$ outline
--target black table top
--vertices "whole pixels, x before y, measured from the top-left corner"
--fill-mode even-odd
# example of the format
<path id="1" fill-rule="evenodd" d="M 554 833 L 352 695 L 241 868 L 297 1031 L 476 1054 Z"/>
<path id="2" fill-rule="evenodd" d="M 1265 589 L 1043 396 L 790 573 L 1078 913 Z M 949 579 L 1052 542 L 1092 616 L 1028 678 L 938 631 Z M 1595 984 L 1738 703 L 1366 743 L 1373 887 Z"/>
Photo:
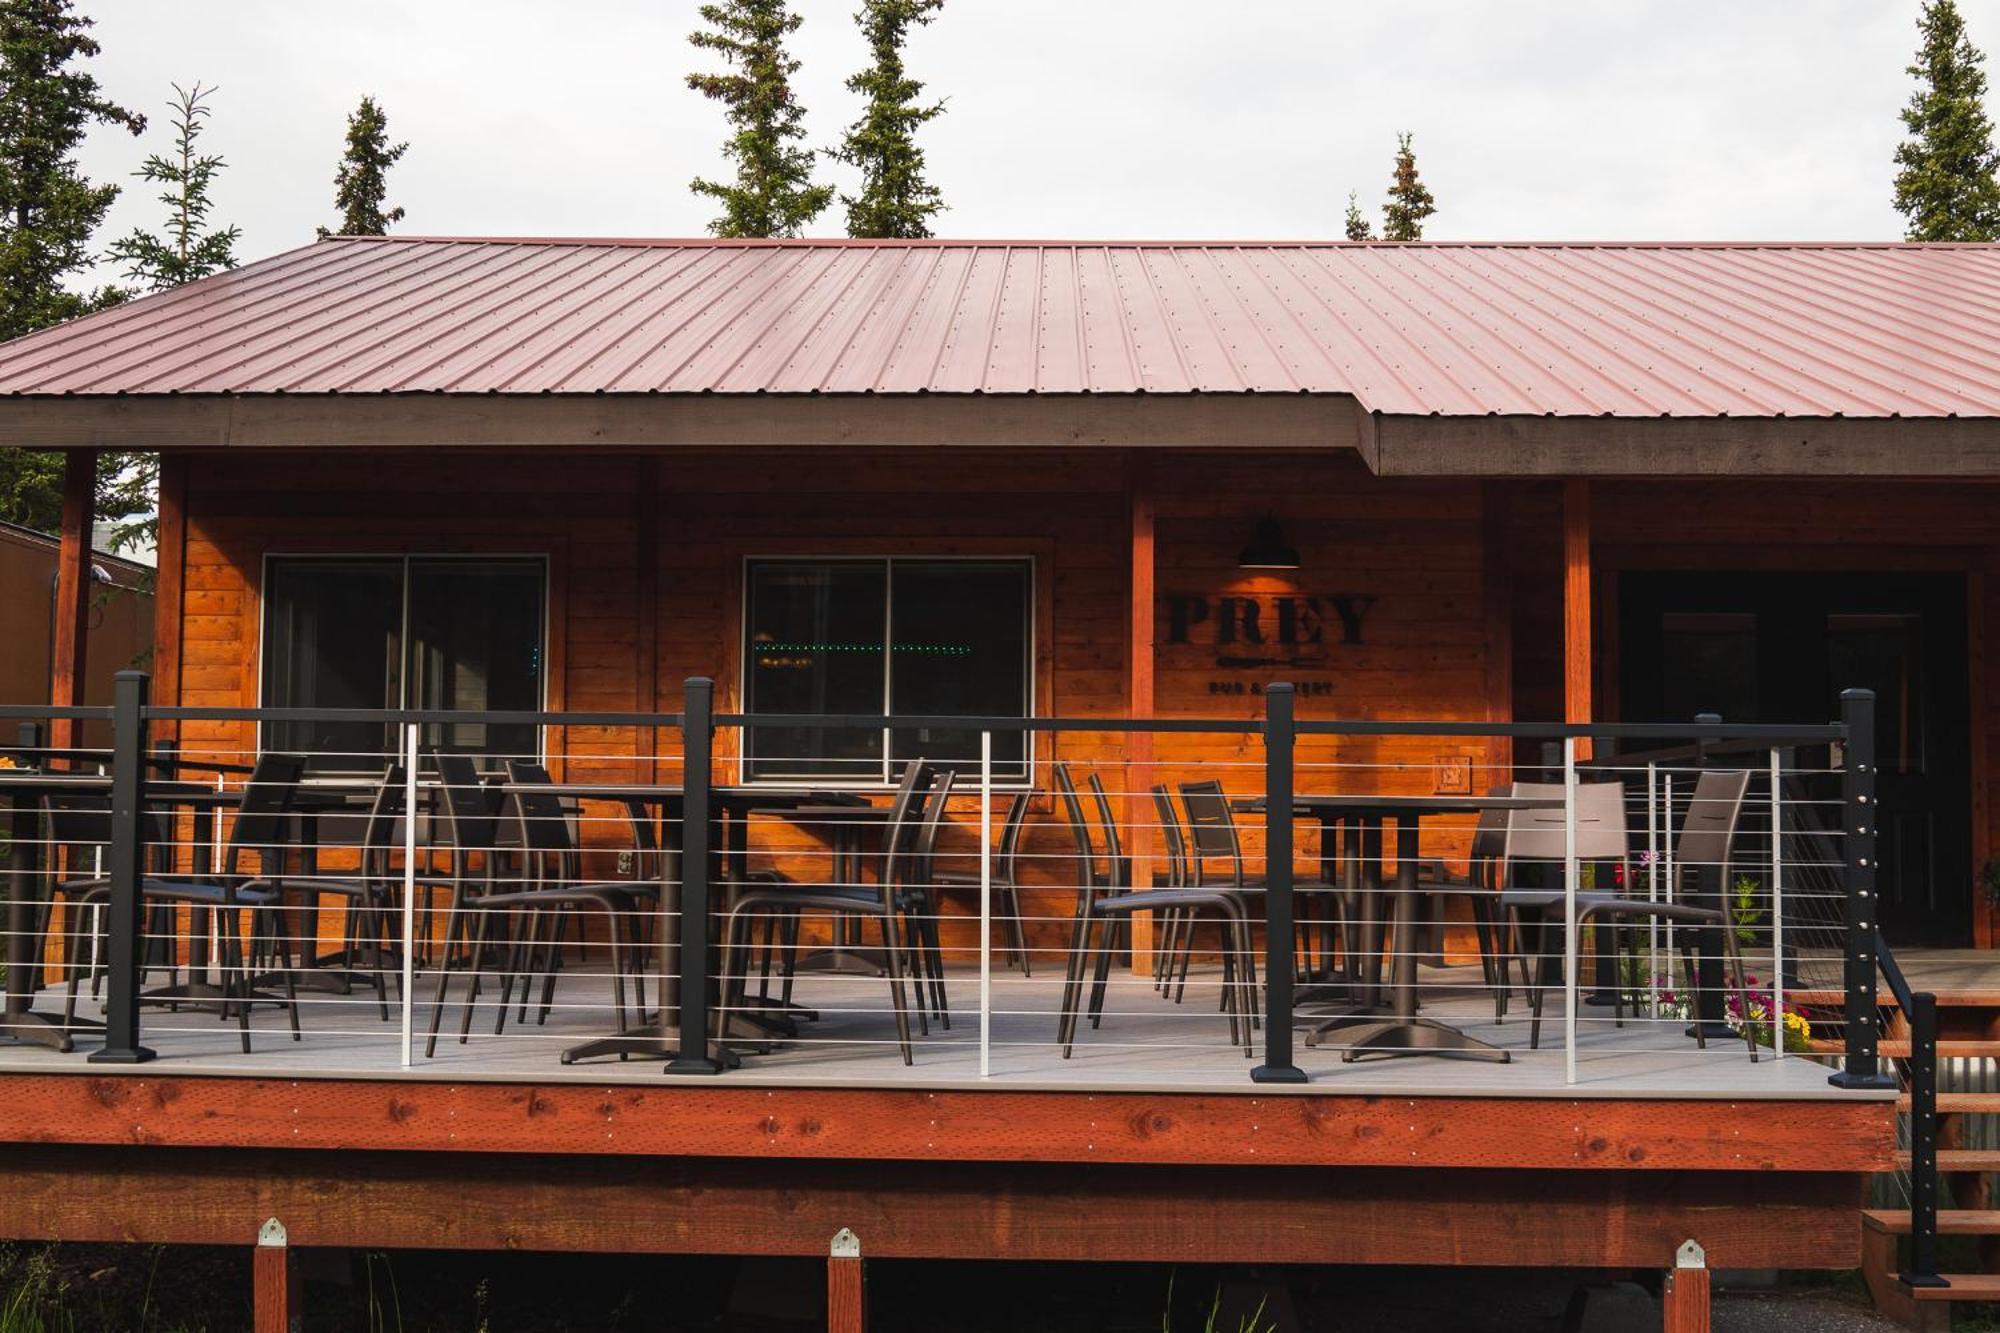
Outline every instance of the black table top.
<path id="1" fill-rule="evenodd" d="M 1502 795 L 1437 794 L 1296 793 L 1293 798 L 1294 814 L 1356 813 L 1412 814 L 1477 813 L 1488 810 L 1561 809 L 1564 803 L 1561 798 Z M 1236 809 L 1261 814 L 1266 808 L 1266 798 L 1258 797 L 1231 803 Z"/>

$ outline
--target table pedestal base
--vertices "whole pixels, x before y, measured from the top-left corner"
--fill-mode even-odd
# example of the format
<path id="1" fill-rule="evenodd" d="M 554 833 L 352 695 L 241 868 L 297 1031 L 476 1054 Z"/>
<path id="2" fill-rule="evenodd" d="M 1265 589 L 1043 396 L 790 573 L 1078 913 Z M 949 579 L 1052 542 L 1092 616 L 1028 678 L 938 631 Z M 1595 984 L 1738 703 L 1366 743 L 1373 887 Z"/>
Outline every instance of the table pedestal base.
<path id="1" fill-rule="evenodd" d="M 62 1053 L 74 1051 L 73 1037 L 77 1032 L 102 1034 L 104 1024 L 79 1018 L 66 1027 L 61 1018 L 34 1012 L 24 1011 L 0 1016 L 0 1040 L 52 1049 Z"/>
<path id="2" fill-rule="evenodd" d="M 1499 1063 L 1511 1062 L 1511 1052 L 1482 1042 L 1459 1029 L 1435 1020 L 1355 1016 L 1337 1018 L 1321 1025 L 1306 1038 L 1308 1047 L 1318 1047 L 1329 1034 L 1344 1035 L 1342 1061 L 1347 1064 L 1367 1055 L 1425 1055 L 1484 1060 Z"/>

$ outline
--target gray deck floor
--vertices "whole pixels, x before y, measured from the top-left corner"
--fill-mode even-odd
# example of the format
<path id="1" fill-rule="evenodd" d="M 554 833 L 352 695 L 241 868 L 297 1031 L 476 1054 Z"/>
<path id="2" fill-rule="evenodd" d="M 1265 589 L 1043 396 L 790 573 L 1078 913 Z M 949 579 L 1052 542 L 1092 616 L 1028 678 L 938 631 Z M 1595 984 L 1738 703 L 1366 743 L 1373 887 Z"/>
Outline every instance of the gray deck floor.
<path id="1" fill-rule="evenodd" d="M 795 999 L 817 1008 L 818 1020 L 801 1025 L 800 1037 L 746 1058 L 727 1083 L 809 1086 L 1207 1092 L 1252 1095 L 1304 1094 L 1620 1098 L 1807 1099 L 1862 1096 L 1829 1088 L 1826 1065 L 1794 1055 L 1751 1062 L 1741 1040 L 1696 1047 L 1679 1020 L 1637 1020 L 1615 1027 L 1605 1009 L 1581 1010 L 1575 1083 L 1566 1082 L 1560 992 L 1551 995 L 1540 1051 L 1530 1050 L 1526 1005 L 1517 993 L 1508 1021 L 1496 1025 L 1476 968 L 1425 969 L 1424 1011 L 1512 1054 L 1506 1064 L 1423 1056 L 1343 1062 L 1339 1049 L 1297 1046 L 1297 1062 L 1310 1076 L 1306 1085 L 1253 1084 L 1248 1073 L 1255 1061 L 1230 1046 L 1213 977 L 1195 977 L 1180 1005 L 1164 999 L 1142 978 L 1115 976 L 1101 1029 L 1084 1029 L 1069 1060 L 1053 1042 L 1062 978 L 995 971 L 983 1071 L 978 975 L 958 969 L 948 979 L 953 1027 L 915 1036 L 914 1064 L 901 1063 L 884 980 L 826 975 L 800 976 Z M 235 1029 L 208 1013 L 146 1009 L 142 1031 L 160 1059 L 137 1068 L 85 1064 L 96 1039 L 84 1036 L 72 1055 L 19 1045 L 0 1045 L 0 1072 L 187 1074 L 296 1078 L 613 1083 L 662 1080 L 661 1066 L 649 1060 L 560 1063 L 562 1048 L 611 1029 L 607 979 L 576 973 L 562 976 L 548 1022 L 520 1024 L 511 1013 L 504 1035 L 493 1034 L 495 1005 L 483 995 L 467 1042 L 456 1040 L 463 989 L 458 977 L 435 1059 L 422 1054 L 434 980 L 419 978 L 414 1052 L 406 1055 L 392 986 L 389 1021 L 380 1019 L 372 993 L 302 996 L 303 1041 L 291 1041 L 280 1010 L 258 1009 L 252 1053 L 242 1054 Z M 59 991 L 40 995 L 37 1008 L 59 1012 Z"/>

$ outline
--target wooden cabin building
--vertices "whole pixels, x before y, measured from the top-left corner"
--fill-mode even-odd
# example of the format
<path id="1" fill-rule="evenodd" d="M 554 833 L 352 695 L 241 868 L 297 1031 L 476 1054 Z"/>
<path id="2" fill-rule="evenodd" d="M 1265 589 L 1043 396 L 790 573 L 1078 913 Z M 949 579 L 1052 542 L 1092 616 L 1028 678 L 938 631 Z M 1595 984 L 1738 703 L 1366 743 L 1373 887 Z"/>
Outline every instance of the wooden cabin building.
<path id="1" fill-rule="evenodd" d="M 162 452 L 154 702 L 197 708 L 358 707 L 674 712 L 686 677 L 713 677 L 720 712 L 966 712 L 1088 719 L 1260 717 L 1267 682 L 1294 682 L 1300 718 L 1449 721 L 1826 723 L 1847 686 L 1878 694 L 1884 933 L 1896 945 L 1991 945 L 2000 669 L 1986 643 L 2000 628 L 2000 246 L 598 241 L 335 238 L 0 347 L 0 441 L 68 451 L 81 479 L 96 449 Z M 134 1198 L 163 1199 L 161 1171 L 232 1219 L 268 1205 L 305 1244 L 420 1244 L 428 1190 L 489 1191 L 493 1209 L 452 1220 L 447 1244 L 609 1244 L 603 1223 L 506 1203 L 499 1174 L 453 1185 L 398 1147 L 443 1147 L 461 1131 L 489 1151 L 579 1154 L 600 1198 L 660 1247 L 798 1248 L 801 1236 L 851 1225 L 868 1253 L 1176 1255 L 1666 1267 L 1687 1235 L 1735 1266 L 1851 1265 L 1858 1176 L 1887 1160 L 1884 1101 L 1787 1099 L 1732 1110 L 1650 1094 L 1578 1114 L 1575 1101 L 1436 1098 L 1275 1109 L 1272 1096 L 1124 1092 L 1101 1144 L 1076 1131 L 1094 1113 L 1035 1093 L 649 1087 L 618 1124 L 646 1156 L 650 1199 L 584 1143 L 603 1089 L 492 1084 L 288 1093 L 280 1081 L 214 1092 L 158 1065 L 130 1095 L 118 1075 L 0 1074 L 0 1133 L 33 1140 L 42 1182 L 75 1166 L 46 1117 L 87 1108 L 85 1141 L 187 1145 L 168 1165 L 128 1145 L 101 1167 Z M 1513 739 L 1316 737 L 1300 759 L 1379 769 L 1414 791 L 1455 791 L 1517 758 Z M 890 781 L 901 738 L 859 745 L 730 733 L 716 742 L 734 779 Z M 1178 767 L 1257 760 L 1255 737 L 1105 733 L 1042 735 L 995 756 L 1004 780 L 1034 744 L 1077 760 Z M 575 726 L 555 745 L 569 777 L 639 778 L 661 767 L 640 732 Z M 1123 1163 L 1084 1177 L 1127 1200 L 1120 1237 L 1095 1229 L 1068 1173 L 1106 1148 Z M 245 1204 L 198 1154 L 261 1171 L 286 1158 L 285 1116 L 312 1142 Z M 84 1225 L 49 1186 L 0 1209 L 13 1230 Z M 182 721 L 183 746 L 268 747 L 253 721 Z M 286 739 L 325 752 L 380 753 L 365 723 Z M 235 1136 L 156 1099 L 275 1118 Z M 795 1234 L 757 1222 L 798 1181 L 812 1200 Z M 519 1185 L 547 1203 L 572 1166 L 530 1156 Z M 126 1216 L 129 1235 L 191 1238 L 195 1217 Z M 560 1146 L 508 1134 L 545 1099 Z M 1258 1166 L 1259 1115 L 1278 1121 L 1276 1157 L 1312 1172 Z M 732 1096 L 767 1098 L 774 1128 L 759 1141 Z M 1387 1199 L 1417 1222 L 1391 1237 L 1366 1220 Z M 725 1183 L 690 1153 L 755 1156 Z M 1047 1228 L 1008 1230 L 1008 1207 L 1049 1209 Z M 309 1221 L 298 1203 L 314 1187 L 337 1200 Z M 869 1155 L 901 1164 L 865 1181 Z"/>

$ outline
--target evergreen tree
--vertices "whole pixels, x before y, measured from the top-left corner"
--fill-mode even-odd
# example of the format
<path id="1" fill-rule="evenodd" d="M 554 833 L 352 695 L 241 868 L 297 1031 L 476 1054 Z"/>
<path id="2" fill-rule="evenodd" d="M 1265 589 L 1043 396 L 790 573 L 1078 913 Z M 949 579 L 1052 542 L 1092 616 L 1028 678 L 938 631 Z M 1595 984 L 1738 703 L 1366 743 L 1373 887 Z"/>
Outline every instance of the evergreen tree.
<path id="1" fill-rule="evenodd" d="M 233 248 L 241 234 L 240 227 L 212 228 L 208 221 L 213 205 L 209 189 L 225 164 L 223 157 L 196 153 L 196 143 L 210 113 L 203 101 L 216 91 L 197 82 L 188 90 L 172 84 L 175 144 L 173 156 L 149 155 L 137 176 L 165 187 L 159 197 L 169 212 L 164 235 L 156 236 L 138 228 L 109 248 L 110 257 L 126 264 L 127 276 L 156 292 L 236 266 Z"/>
<path id="2" fill-rule="evenodd" d="M 386 115 L 371 96 L 363 96 L 356 111 L 348 117 L 345 153 L 335 178 L 337 207 L 343 216 L 337 230 L 319 229 L 320 240 L 331 235 L 383 235 L 406 215 L 402 207 L 386 208 L 386 172 L 406 153 L 408 143 L 389 144 Z"/>
<path id="3" fill-rule="evenodd" d="M 75 153 L 91 125 L 120 125 L 136 135 L 144 129 L 144 118 L 108 99 L 84 64 L 101 50 L 89 33 L 90 20 L 71 11 L 69 0 L 0 0 L 0 338 L 15 337 L 116 302 L 123 294 L 111 286 L 89 294 L 70 290 L 63 281 L 91 264 L 90 238 L 118 193 L 118 186 L 91 183 L 79 170 Z M 0 452 L 0 518 L 46 530 L 60 524 L 62 455 L 3 448 Z M 121 518 L 147 507 L 146 495 L 128 484 L 132 456 L 112 455 L 99 468 L 96 506 L 99 516 Z"/>
<path id="4" fill-rule="evenodd" d="M 1344 231 L 1346 240 L 1353 242 L 1369 241 L 1374 239 L 1371 225 L 1359 209 L 1357 192 L 1350 191 L 1344 222 Z"/>
<path id="5" fill-rule="evenodd" d="M 929 24 L 944 0 L 867 0 L 855 17 L 869 45 L 874 62 L 848 80 L 846 87 L 867 97 L 865 114 L 848 128 L 841 146 L 830 155 L 862 171 L 862 187 L 859 196 L 841 195 L 851 238 L 923 238 L 931 235 L 927 221 L 945 208 L 939 189 L 924 178 L 924 153 L 914 140 L 915 130 L 944 112 L 943 102 L 919 104 L 924 85 L 906 75 L 902 54 L 909 27 Z"/>
<path id="6" fill-rule="evenodd" d="M 692 190 L 720 201 L 723 212 L 708 225 L 711 232 L 720 237 L 794 237 L 832 201 L 833 187 L 811 183 L 815 154 L 792 143 L 804 137 L 803 110 L 793 95 L 790 80 L 801 64 L 787 52 L 784 41 L 803 21 L 789 12 L 786 0 L 722 0 L 700 6 L 700 16 L 709 27 L 689 35 L 695 47 L 720 53 L 733 71 L 721 74 L 690 73 L 687 86 L 724 105 L 726 118 L 733 131 L 723 151 L 737 166 L 734 184 L 695 178 Z"/>
<path id="7" fill-rule="evenodd" d="M 1983 104 L 1987 85 L 1983 54 L 1971 44 L 1954 0 L 1925 0 L 1917 23 L 1922 39 L 1916 62 L 1906 69 L 1920 84 L 1900 116 L 1912 136 L 1896 149 L 1895 207 L 1907 216 L 1906 239 L 1917 241 L 1990 241 L 2000 237 L 2000 180 L 1995 180 L 2000 161 L 1993 144 L 1993 126 Z"/>
<path id="8" fill-rule="evenodd" d="M 1383 240 L 1404 242 L 1422 240 L 1423 223 L 1436 212 L 1433 196 L 1419 178 L 1412 147 L 1412 134 L 1405 132 L 1398 135 L 1398 148 L 1388 198 L 1383 207 Z"/>

